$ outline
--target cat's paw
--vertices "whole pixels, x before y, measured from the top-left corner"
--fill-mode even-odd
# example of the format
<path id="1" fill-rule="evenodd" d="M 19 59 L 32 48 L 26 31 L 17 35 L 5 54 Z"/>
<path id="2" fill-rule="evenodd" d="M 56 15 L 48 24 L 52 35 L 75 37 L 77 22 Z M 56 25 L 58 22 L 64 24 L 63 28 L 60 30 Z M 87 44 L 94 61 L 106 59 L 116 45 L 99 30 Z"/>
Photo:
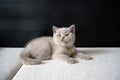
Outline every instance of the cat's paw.
<path id="1" fill-rule="evenodd" d="M 93 58 L 87 55 L 83 55 L 85 56 L 81 56 L 81 59 L 85 60 L 89 60 L 93 59 Z"/>
<path id="2" fill-rule="evenodd" d="M 69 64 L 74 64 L 78 62 L 76 59 L 71 58 L 66 62 Z"/>

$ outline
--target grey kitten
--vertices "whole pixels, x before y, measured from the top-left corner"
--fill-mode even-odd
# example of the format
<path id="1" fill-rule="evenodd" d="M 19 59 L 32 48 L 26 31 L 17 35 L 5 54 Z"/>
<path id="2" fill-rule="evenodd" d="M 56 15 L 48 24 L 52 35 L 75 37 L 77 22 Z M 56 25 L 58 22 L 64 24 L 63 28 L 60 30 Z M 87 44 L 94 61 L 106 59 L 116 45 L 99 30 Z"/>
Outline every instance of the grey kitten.
<path id="1" fill-rule="evenodd" d="M 84 59 L 91 59 L 91 57 L 87 55 L 80 53 L 78 53 L 76 49 L 74 44 L 75 40 L 75 25 L 71 25 L 71 26 L 67 28 L 63 27 L 64 28 L 58 28 L 55 26 L 53 26 L 53 37 L 43 37 L 37 38 L 29 42 L 25 48 L 23 50 L 20 56 L 23 64 L 30 65 L 40 64 L 42 61 L 43 60 L 54 59 L 59 60 L 72 64 L 77 62 L 78 61 L 74 59 L 74 57 L 78 57 Z"/>

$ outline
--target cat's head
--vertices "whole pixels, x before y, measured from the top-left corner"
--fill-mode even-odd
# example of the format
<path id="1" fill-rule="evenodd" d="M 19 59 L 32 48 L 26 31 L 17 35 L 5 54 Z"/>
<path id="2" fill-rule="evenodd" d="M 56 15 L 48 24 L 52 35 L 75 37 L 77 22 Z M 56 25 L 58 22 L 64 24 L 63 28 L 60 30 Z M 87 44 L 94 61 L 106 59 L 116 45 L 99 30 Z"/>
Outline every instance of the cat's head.
<path id="1" fill-rule="evenodd" d="M 66 28 L 67 27 L 58 28 L 55 26 L 53 26 L 53 39 L 55 43 L 56 44 L 62 46 L 72 46 L 74 44 L 75 40 L 75 25 L 71 25 L 70 27 Z"/>

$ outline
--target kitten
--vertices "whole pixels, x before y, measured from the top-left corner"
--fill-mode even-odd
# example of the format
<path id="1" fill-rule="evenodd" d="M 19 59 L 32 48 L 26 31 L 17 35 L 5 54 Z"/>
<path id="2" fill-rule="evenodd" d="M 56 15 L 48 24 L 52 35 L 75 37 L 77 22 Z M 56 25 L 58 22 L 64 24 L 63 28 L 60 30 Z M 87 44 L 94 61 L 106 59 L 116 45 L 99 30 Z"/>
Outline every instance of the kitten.
<path id="1" fill-rule="evenodd" d="M 74 44 L 75 40 L 75 25 L 71 25 L 71 26 L 67 28 L 63 27 L 64 28 L 58 28 L 55 26 L 53 26 L 53 37 L 43 37 L 37 38 L 29 42 L 25 48 L 23 50 L 20 56 L 23 64 L 30 65 L 40 64 L 43 61 L 41 60 L 55 59 L 59 60 L 72 64 L 77 62 L 78 61 L 73 58 L 74 57 L 78 57 L 84 59 L 91 59 L 91 57 L 87 55 L 80 53 L 78 53 L 76 49 Z"/>

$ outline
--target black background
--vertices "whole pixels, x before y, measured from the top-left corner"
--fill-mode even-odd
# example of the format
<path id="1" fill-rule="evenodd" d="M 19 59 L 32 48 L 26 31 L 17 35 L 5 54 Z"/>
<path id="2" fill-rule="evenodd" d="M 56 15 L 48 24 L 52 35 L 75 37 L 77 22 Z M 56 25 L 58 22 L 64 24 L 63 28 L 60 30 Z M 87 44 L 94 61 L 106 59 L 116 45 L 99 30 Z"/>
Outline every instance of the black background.
<path id="1" fill-rule="evenodd" d="M 111 0 L 107 1 L 103 0 L 0 0 L 0 46 L 3 47 L 22 47 L 26 44 L 25 43 L 34 38 L 41 36 L 52 36 L 52 25 L 55 25 L 60 27 L 65 26 L 69 26 L 73 24 L 77 25 L 76 26 L 76 46 L 83 47 L 116 47 L 120 46 L 119 31 L 118 26 L 119 28 L 119 16 L 118 18 L 119 12 L 118 14 L 119 10 L 117 3 L 117 2 Z"/>

